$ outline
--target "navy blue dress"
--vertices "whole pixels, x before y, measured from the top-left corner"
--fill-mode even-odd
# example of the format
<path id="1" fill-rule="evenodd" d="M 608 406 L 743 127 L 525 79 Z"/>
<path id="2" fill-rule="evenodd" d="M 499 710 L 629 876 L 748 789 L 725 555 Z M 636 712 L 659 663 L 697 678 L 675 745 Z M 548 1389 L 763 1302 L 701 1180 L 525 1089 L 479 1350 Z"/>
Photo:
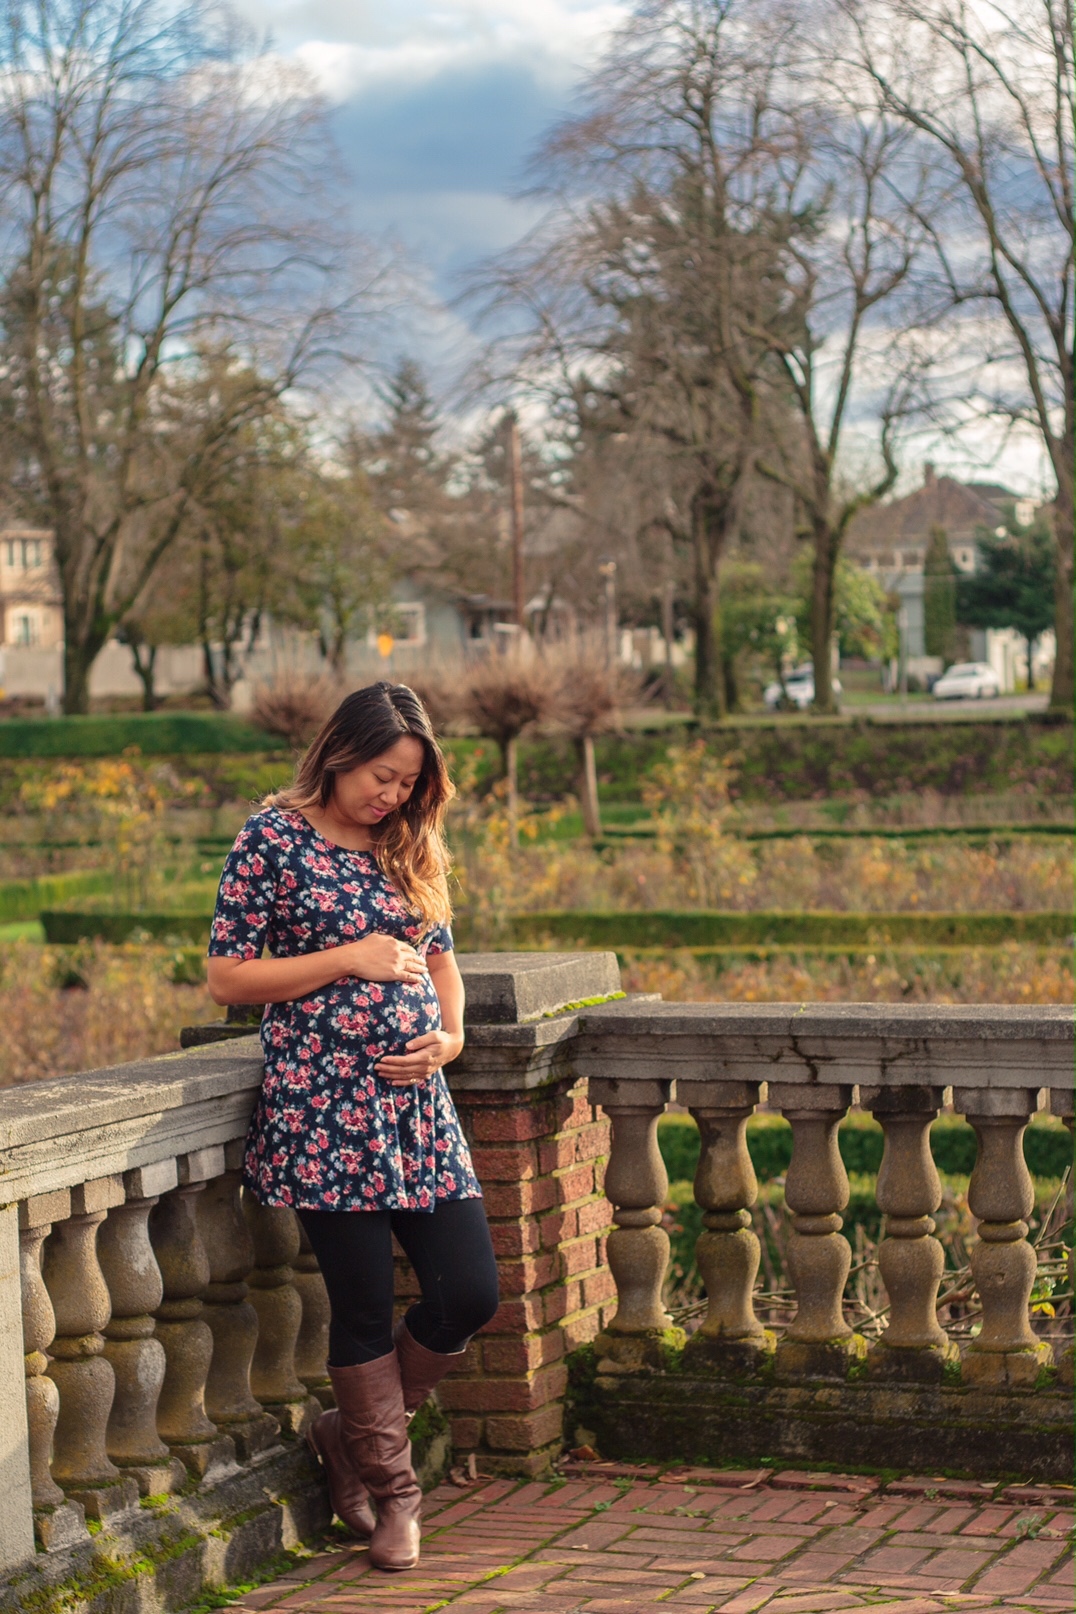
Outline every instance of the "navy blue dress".
<path id="1" fill-rule="evenodd" d="M 267 1005 L 260 1028 L 266 1071 L 245 1147 L 244 1181 L 261 1204 L 315 1210 L 431 1210 L 438 1200 L 481 1198 L 481 1191 L 442 1070 L 419 1085 L 397 1087 L 377 1076 L 375 1066 L 383 1055 L 404 1053 L 407 1041 L 441 1027 L 440 1005 L 431 981 L 376 983 L 345 977 L 300 1000 Z M 299 812 L 268 808 L 249 817 L 226 861 L 219 889 L 208 954 L 241 959 L 300 956 L 380 933 L 411 944 L 425 957 L 452 949 L 451 929 L 443 924 L 425 932 L 370 853 L 347 850 L 324 839 Z"/>

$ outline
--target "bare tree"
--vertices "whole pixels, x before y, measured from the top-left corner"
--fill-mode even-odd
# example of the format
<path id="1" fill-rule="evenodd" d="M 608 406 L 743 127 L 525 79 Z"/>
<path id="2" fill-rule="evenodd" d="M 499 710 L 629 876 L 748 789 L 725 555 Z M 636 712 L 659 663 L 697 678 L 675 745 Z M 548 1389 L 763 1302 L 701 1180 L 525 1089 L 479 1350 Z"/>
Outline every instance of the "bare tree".
<path id="1" fill-rule="evenodd" d="M 551 219 L 487 275 L 484 288 L 498 315 L 514 309 L 521 319 L 508 342 L 514 376 L 545 396 L 557 414 L 586 409 L 609 433 L 663 445 L 667 487 L 649 518 L 692 556 L 697 706 L 707 715 L 721 711 L 722 689 L 715 633 L 717 576 L 721 556 L 738 525 L 769 416 L 787 409 L 769 334 L 782 302 L 782 256 L 791 222 L 775 206 L 778 165 L 798 160 L 799 132 L 775 94 L 792 25 L 780 4 L 761 6 L 742 0 L 642 0 L 584 90 L 589 110 L 554 133 L 537 159 L 544 191 L 555 199 Z"/>
<path id="2" fill-rule="evenodd" d="M 943 305 L 955 316 L 959 345 L 966 360 L 959 404 L 946 400 L 957 423 L 976 412 L 1039 434 L 1056 482 L 1053 518 L 1057 556 L 1056 651 L 1051 707 L 1071 712 L 1074 702 L 1073 623 L 1073 542 L 1076 465 L 1076 410 L 1074 360 L 1076 213 L 1074 206 L 1074 117 L 1076 106 L 1073 8 L 1066 0 L 836 0 L 854 30 L 854 59 L 888 113 L 903 120 L 943 161 L 954 196 L 949 208 L 924 217 L 933 247 Z"/>
<path id="3" fill-rule="evenodd" d="M 773 452 L 760 458 L 759 470 L 793 491 L 812 550 L 811 635 L 816 710 L 834 711 L 831 652 L 835 623 L 834 589 L 837 564 L 845 534 L 857 511 L 883 498 L 895 484 L 899 471 L 893 435 L 915 399 L 921 366 L 919 348 L 892 327 L 915 322 L 913 275 L 924 235 L 918 220 L 928 173 L 912 156 L 907 128 L 883 112 L 856 107 L 831 80 L 824 83 L 817 63 L 802 90 L 811 151 L 783 204 L 787 213 L 814 220 L 788 239 L 789 317 L 773 326 L 774 351 L 780 356 L 800 420 L 801 433 L 776 439 Z M 850 424 L 857 427 L 861 443 L 874 436 L 879 464 L 876 475 L 851 478 L 841 456 Z"/>
<path id="4" fill-rule="evenodd" d="M 600 640 L 579 639 L 573 645 L 559 647 L 555 663 L 559 681 L 556 696 L 555 715 L 569 730 L 577 749 L 579 764 L 580 799 L 586 833 L 594 838 L 602 832 L 594 742 L 596 736 L 612 731 L 619 725 L 621 708 L 630 695 L 637 692 L 638 682 L 631 674 L 610 663 L 605 647 Z"/>
<path id="5" fill-rule="evenodd" d="M 475 663 L 468 669 L 461 704 L 467 718 L 481 734 L 493 739 L 500 750 L 507 791 L 508 834 L 511 846 L 518 845 L 519 800 L 518 789 L 518 740 L 523 731 L 547 718 L 553 711 L 556 698 L 556 680 L 549 663 L 537 653 L 527 654 L 521 649 L 490 657 Z"/>
<path id="6" fill-rule="evenodd" d="M 325 172 L 327 141 L 321 110 L 305 78 L 253 49 L 226 11 L 196 0 L 9 0 L 0 17 L 0 397 L 0 480 L 12 503 L 54 531 L 65 619 L 65 707 L 84 711 L 93 659 L 136 601 L 183 525 L 210 462 L 228 440 L 287 391 L 350 353 L 356 316 L 379 273 L 358 255 L 351 262 L 366 279 L 361 293 L 336 283 L 342 245 L 317 178 Z M 208 347 L 250 384 L 202 391 L 200 410 L 177 423 L 168 395 L 199 372 Z"/>

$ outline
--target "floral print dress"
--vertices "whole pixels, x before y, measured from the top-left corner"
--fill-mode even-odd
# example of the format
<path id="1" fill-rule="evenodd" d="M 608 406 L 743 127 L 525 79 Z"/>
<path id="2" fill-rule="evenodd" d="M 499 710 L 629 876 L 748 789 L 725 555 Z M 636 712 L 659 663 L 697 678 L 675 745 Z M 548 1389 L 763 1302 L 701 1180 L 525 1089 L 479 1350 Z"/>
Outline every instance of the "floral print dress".
<path id="1" fill-rule="evenodd" d="M 481 1191 L 442 1070 L 420 1085 L 396 1087 L 378 1076 L 374 1067 L 383 1055 L 404 1053 L 407 1041 L 441 1027 L 440 1006 L 431 981 L 375 983 L 346 976 L 303 999 L 266 1005 L 261 1027 L 266 1071 L 245 1147 L 244 1181 L 261 1204 L 315 1210 L 432 1210 L 438 1200 L 481 1198 Z M 267 808 L 249 818 L 223 866 L 208 954 L 241 959 L 299 956 L 381 933 L 412 944 L 423 957 L 450 950 L 454 943 L 448 925 L 425 932 L 370 853 L 347 850 L 324 839 L 299 812 Z"/>

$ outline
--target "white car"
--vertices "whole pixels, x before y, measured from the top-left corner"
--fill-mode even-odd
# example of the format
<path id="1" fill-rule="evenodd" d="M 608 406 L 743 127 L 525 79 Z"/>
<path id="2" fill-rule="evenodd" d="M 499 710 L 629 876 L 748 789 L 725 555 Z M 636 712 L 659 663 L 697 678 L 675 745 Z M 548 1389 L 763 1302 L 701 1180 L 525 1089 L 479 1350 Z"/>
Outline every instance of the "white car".
<path id="1" fill-rule="evenodd" d="M 805 663 L 787 674 L 784 681 L 784 692 L 780 683 L 776 681 L 765 687 L 763 694 L 764 703 L 769 710 L 777 710 L 782 706 L 784 697 L 802 711 L 814 702 L 815 692 L 813 667 L 812 663 Z M 843 687 L 835 676 L 832 682 L 833 694 L 840 696 Z"/>
<path id="2" fill-rule="evenodd" d="M 1000 684 L 997 676 L 988 663 L 977 663 L 954 664 L 934 683 L 932 692 L 936 700 L 974 698 L 994 698 L 1000 694 Z"/>

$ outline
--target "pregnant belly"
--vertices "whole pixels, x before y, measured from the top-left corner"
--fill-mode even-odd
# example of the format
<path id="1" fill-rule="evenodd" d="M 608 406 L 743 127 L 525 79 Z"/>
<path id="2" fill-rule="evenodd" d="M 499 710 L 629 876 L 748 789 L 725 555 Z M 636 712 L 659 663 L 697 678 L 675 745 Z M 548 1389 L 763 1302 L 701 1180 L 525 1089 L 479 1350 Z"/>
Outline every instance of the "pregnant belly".
<path id="1" fill-rule="evenodd" d="M 441 1027 L 439 1001 L 431 981 L 426 978 L 418 983 L 369 983 L 348 979 L 309 1000 L 293 1006 L 299 1013 L 299 1025 L 293 1019 L 293 1029 L 300 1031 L 303 1023 L 333 1045 L 386 1053 L 401 1052 L 409 1040 Z"/>

